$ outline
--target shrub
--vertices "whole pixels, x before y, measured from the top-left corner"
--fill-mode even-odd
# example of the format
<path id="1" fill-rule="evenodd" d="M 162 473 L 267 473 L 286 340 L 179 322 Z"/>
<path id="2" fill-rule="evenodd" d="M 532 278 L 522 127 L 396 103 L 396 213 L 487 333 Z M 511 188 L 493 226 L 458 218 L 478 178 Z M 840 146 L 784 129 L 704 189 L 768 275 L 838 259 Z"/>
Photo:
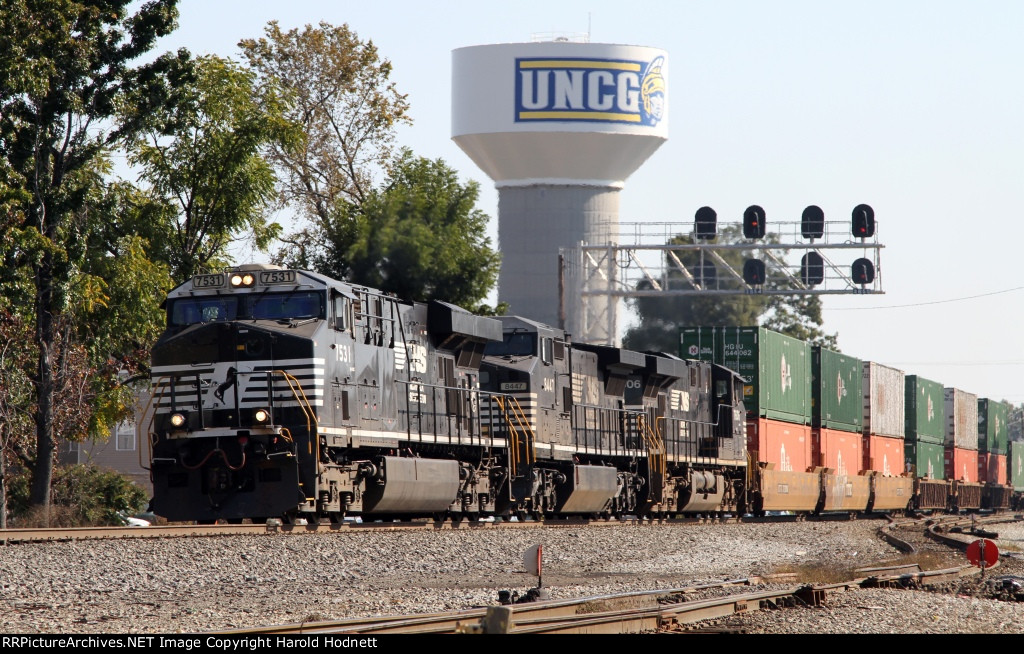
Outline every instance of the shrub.
<path id="1" fill-rule="evenodd" d="M 117 525 L 122 524 L 119 514 L 134 514 L 145 506 L 147 499 L 146 492 L 122 474 L 86 463 L 55 467 L 52 485 L 50 509 L 29 506 L 30 478 L 27 472 L 16 474 L 9 479 L 9 496 L 8 501 L 12 526 L 22 527 L 43 526 L 63 527 Z"/>

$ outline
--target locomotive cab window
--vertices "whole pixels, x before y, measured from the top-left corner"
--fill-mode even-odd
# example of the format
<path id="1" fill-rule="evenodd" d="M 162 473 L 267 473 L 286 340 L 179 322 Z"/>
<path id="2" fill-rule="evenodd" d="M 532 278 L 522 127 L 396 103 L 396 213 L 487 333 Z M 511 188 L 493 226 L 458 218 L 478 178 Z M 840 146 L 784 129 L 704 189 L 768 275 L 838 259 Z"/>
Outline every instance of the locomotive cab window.
<path id="1" fill-rule="evenodd" d="M 541 338 L 541 360 L 546 365 L 551 365 L 553 361 L 553 339 L 549 337 Z"/>
<path id="2" fill-rule="evenodd" d="M 352 306 L 350 300 L 340 293 L 334 292 L 332 295 L 332 317 L 334 329 L 338 331 L 347 331 L 352 323 L 352 315 L 351 317 Z"/>
<path id="3" fill-rule="evenodd" d="M 488 342 L 483 353 L 487 356 L 531 356 L 536 354 L 536 334 L 519 331 L 514 331 L 509 333 L 504 333 L 502 342 Z"/>

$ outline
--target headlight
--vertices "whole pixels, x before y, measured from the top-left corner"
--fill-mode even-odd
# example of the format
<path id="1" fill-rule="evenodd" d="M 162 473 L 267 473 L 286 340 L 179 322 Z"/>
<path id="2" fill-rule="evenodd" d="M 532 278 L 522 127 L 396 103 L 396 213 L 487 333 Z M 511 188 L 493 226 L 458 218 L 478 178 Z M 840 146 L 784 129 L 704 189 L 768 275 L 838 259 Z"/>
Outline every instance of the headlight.
<path id="1" fill-rule="evenodd" d="M 250 287 L 254 284 L 255 280 L 254 276 L 250 273 L 233 273 L 230 278 L 231 287 Z"/>
<path id="2" fill-rule="evenodd" d="M 185 425 L 186 421 L 186 414 L 180 413 L 175 413 L 170 416 L 170 421 L 172 426 L 179 428 Z"/>
<path id="3" fill-rule="evenodd" d="M 257 409 L 254 413 L 255 422 L 260 423 L 267 423 L 270 418 L 270 411 L 267 409 Z"/>

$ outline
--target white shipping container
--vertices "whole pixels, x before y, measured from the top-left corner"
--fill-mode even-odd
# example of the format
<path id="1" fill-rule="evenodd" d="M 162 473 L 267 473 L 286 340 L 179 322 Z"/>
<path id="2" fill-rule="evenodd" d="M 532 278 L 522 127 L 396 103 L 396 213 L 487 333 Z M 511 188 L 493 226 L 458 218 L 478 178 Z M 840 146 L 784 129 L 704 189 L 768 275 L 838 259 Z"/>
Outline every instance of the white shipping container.
<path id="1" fill-rule="evenodd" d="M 864 404 L 863 434 L 905 439 L 905 372 L 865 360 L 863 367 L 862 384 Z"/>
<path id="2" fill-rule="evenodd" d="M 978 431 L 978 396 L 955 388 L 946 387 L 944 391 L 944 412 L 946 429 L 945 434 L 945 444 L 968 450 L 978 450 L 979 446 Z"/>

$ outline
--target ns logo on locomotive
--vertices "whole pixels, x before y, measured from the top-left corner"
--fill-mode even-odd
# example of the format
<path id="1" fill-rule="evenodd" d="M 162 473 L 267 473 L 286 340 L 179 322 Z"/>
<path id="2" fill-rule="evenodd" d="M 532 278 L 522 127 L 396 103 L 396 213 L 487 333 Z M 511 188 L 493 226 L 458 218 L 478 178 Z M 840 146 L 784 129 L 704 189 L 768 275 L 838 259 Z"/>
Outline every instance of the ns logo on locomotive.
<path id="1" fill-rule="evenodd" d="M 619 122 L 650 126 L 656 126 L 664 117 L 666 90 L 664 71 L 665 57 L 657 57 L 650 62 L 581 58 L 516 58 L 516 122 L 553 121 Z"/>
<path id="2" fill-rule="evenodd" d="M 343 519 L 346 515 L 446 517 L 580 515 L 651 515 L 740 510 L 747 468 L 742 382 L 734 372 L 715 363 L 683 360 L 671 355 L 573 343 L 564 331 L 520 317 L 483 318 L 444 302 L 417 303 L 306 271 L 251 264 L 221 273 L 197 276 L 171 291 L 165 302 L 167 327 L 152 351 L 152 405 L 148 412 L 154 511 L 172 521 Z"/>

